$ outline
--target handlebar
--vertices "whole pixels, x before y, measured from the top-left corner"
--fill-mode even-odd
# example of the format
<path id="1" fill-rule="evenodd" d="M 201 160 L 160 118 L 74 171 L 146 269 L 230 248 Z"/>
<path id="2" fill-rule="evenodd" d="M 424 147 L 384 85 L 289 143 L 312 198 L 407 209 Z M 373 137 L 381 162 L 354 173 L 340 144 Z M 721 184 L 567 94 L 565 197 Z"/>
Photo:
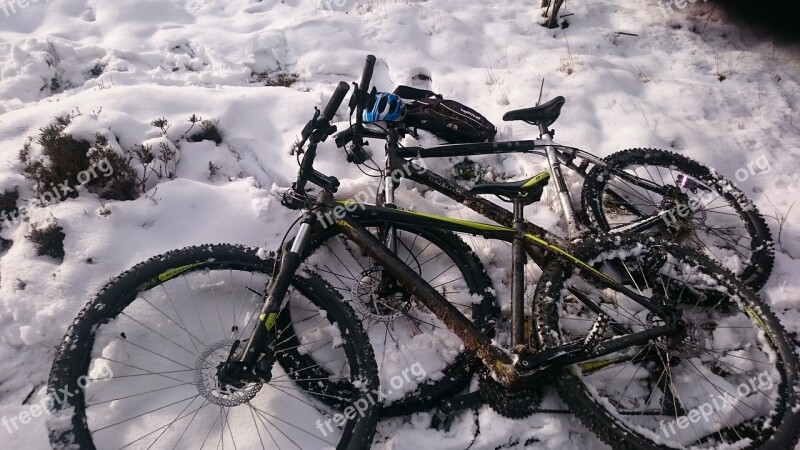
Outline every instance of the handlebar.
<path id="1" fill-rule="evenodd" d="M 304 128 L 302 134 L 303 140 L 298 144 L 299 150 L 308 140 L 308 147 L 304 153 L 297 179 L 293 184 L 291 191 L 299 195 L 304 195 L 305 187 L 308 181 L 327 190 L 334 192 L 339 185 L 338 179 L 327 176 L 313 169 L 313 165 L 316 154 L 317 144 L 336 131 L 336 127 L 329 124 L 331 120 L 341 105 L 350 88 L 349 84 L 342 81 L 337 86 L 333 94 L 322 112 L 317 111 L 314 117 Z M 360 117 L 366 95 L 364 95 L 369 85 L 373 73 L 376 57 L 368 54 L 362 74 L 361 82 L 354 94 L 355 99 L 358 100 L 354 106 L 352 97 L 350 102 L 351 114 L 353 106 L 358 107 Z M 300 207 L 301 205 L 285 196 L 283 203 L 289 207 Z"/>
<path id="2" fill-rule="evenodd" d="M 376 61 L 376 57 L 373 55 L 368 55 L 366 58 L 365 66 L 364 66 L 359 86 L 362 91 L 367 91 L 373 74 L 374 68 Z"/>
<path id="3" fill-rule="evenodd" d="M 325 121 L 329 121 L 331 120 L 341 104 L 350 87 L 346 82 L 340 81 L 330 100 L 321 114 L 320 119 Z"/>
<path id="4" fill-rule="evenodd" d="M 357 95 L 358 102 L 357 107 L 357 120 L 360 122 L 367 96 L 376 61 L 376 57 L 373 55 L 367 55 L 360 82 L 358 86 L 359 91 Z"/>

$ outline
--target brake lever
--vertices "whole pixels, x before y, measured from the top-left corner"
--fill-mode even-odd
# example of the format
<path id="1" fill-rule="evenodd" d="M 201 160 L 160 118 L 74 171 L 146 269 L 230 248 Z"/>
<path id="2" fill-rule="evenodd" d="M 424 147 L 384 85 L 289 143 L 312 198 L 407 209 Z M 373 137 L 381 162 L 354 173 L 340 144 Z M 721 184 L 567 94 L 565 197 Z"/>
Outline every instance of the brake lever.
<path id="1" fill-rule="evenodd" d="M 360 101 L 360 91 L 359 86 L 357 82 L 353 82 L 354 89 L 353 93 L 350 98 L 348 105 L 350 112 L 351 117 Z"/>
<path id="2" fill-rule="evenodd" d="M 302 145 L 308 139 L 315 130 L 317 121 L 321 113 L 319 109 L 315 105 L 315 112 L 313 118 L 306 124 L 301 132 L 302 140 Z"/>

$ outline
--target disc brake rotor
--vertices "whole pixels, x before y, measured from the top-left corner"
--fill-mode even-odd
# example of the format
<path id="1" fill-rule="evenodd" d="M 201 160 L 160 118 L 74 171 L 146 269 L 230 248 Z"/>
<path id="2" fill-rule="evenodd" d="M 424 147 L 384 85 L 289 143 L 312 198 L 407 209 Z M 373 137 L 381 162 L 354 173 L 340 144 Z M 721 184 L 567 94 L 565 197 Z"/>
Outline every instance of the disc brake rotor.
<path id="1" fill-rule="evenodd" d="M 195 364 L 194 382 L 200 394 L 204 396 L 210 403 L 225 407 L 234 407 L 250 401 L 262 388 L 263 382 L 244 381 L 238 386 L 220 383 L 218 376 L 218 371 L 221 365 L 226 362 L 231 349 L 235 341 L 231 340 L 224 340 L 213 344 L 200 354 Z"/>
<path id="2" fill-rule="evenodd" d="M 406 314 L 411 309 L 411 301 L 410 296 L 396 288 L 388 289 L 383 284 L 383 270 L 377 266 L 361 272 L 361 278 L 354 283 L 351 290 L 351 302 L 359 313 L 368 318 L 382 322 L 389 322 Z"/>

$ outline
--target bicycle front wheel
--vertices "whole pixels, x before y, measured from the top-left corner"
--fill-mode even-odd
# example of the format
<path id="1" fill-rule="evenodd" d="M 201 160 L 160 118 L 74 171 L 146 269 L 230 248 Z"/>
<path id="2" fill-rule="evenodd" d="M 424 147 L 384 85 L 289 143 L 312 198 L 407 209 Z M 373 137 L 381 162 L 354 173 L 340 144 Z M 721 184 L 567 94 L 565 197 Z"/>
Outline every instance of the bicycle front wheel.
<path id="1" fill-rule="evenodd" d="M 54 412 L 48 425 L 52 448 L 302 448 L 358 449 L 370 446 L 377 420 L 377 406 L 366 398 L 379 390 L 374 354 L 353 313 L 318 276 L 309 273 L 295 278 L 276 323 L 276 356 L 280 364 L 273 364 L 270 381 L 222 382 L 218 374 L 222 363 L 238 355 L 258 320 L 262 297 L 273 269 L 273 261 L 254 248 L 225 244 L 190 247 L 162 254 L 132 268 L 107 284 L 74 320 L 56 354 L 48 386 Z M 324 391 L 296 381 L 288 372 L 306 372 L 327 381 L 331 389 Z M 338 405 L 356 405 L 353 414 L 341 415 L 320 398 L 334 396 Z M 302 359 L 286 358 L 287 349 L 302 348 Z"/>
<path id="2" fill-rule="evenodd" d="M 598 436 L 616 449 L 656 449 L 679 448 L 704 449 L 789 449 L 797 442 L 800 423 L 800 386 L 797 357 L 780 324 L 764 302 L 732 274 L 697 251 L 672 243 L 621 236 L 591 238 L 575 250 L 575 255 L 651 301 L 679 309 L 683 313 L 679 323 L 680 332 L 570 366 L 554 375 L 555 388 L 573 412 Z M 664 324 L 654 314 L 623 294 L 590 282 L 570 265 L 556 260 L 546 269 L 538 286 L 534 311 L 540 344 L 545 348 L 578 341 L 587 342 L 642 331 Z M 614 325 L 601 325 L 599 312 Z"/>

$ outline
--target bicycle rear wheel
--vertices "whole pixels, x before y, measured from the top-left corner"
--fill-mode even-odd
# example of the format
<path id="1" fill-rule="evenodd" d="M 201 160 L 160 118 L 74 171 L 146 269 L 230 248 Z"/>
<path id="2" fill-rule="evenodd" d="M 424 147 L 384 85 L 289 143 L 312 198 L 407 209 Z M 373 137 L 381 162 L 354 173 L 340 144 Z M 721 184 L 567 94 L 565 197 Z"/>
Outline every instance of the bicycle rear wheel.
<path id="1" fill-rule="evenodd" d="M 587 427 L 615 449 L 718 448 L 755 449 L 789 449 L 797 443 L 800 424 L 800 386 L 797 357 L 779 322 L 761 299 L 728 271 L 696 251 L 676 244 L 621 236 L 588 239 L 573 253 L 652 301 L 677 307 L 683 312 L 683 335 L 673 339 L 661 338 L 568 367 L 553 375 L 555 386 L 562 398 Z M 545 348 L 583 340 L 599 329 L 604 340 L 614 336 L 610 326 L 596 328 L 597 308 L 586 307 L 586 298 L 594 302 L 610 320 L 633 333 L 659 325 L 658 318 L 623 294 L 588 283 L 572 266 L 556 260 L 546 269 L 538 286 L 534 311 L 540 344 Z"/>
<path id="2" fill-rule="evenodd" d="M 652 231 L 666 238 L 699 249 L 731 270 L 754 289 L 759 290 L 768 281 L 774 262 L 774 246 L 768 226 L 756 207 L 743 192 L 722 176 L 695 161 L 675 153 L 654 149 L 630 149 L 614 153 L 604 159 L 608 165 L 658 185 L 672 188 L 674 193 L 665 197 L 615 175 L 604 166 L 595 166 L 587 176 L 582 189 L 582 206 L 598 228 L 606 232 L 644 218 L 667 208 L 677 208 L 676 213 L 665 217 Z"/>
<path id="3" fill-rule="evenodd" d="M 370 446 L 376 425 L 378 407 L 365 396 L 378 393 L 377 371 L 372 350 L 351 309 L 314 273 L 295 277 L 276 324 L 276 355 L 280 364 L 273 364 L 270 381 L 223 384 L 217 375 L 220 365 L 229 357 L 235 358 L 256 324 L 264 292 L 274 265 L 255 248 L 223 244 L 190 247 L 160 255 L 136 266 L 111 281 L 77 316 L 57 351 L 47 389 L 53 400 L 53 417 L 48 424 L 52 448 L 325 448 L 358 449 Z M 306 371 L 328 382 L 330 389 L 324 390 L 295 382 L 289 373 Z M 333 396 L 339 406 L 356 404 L 359 413 L 342 416 L 320 399 Z M 302 348 L 302 358 L 287 358 L 288 349 Z"/>

